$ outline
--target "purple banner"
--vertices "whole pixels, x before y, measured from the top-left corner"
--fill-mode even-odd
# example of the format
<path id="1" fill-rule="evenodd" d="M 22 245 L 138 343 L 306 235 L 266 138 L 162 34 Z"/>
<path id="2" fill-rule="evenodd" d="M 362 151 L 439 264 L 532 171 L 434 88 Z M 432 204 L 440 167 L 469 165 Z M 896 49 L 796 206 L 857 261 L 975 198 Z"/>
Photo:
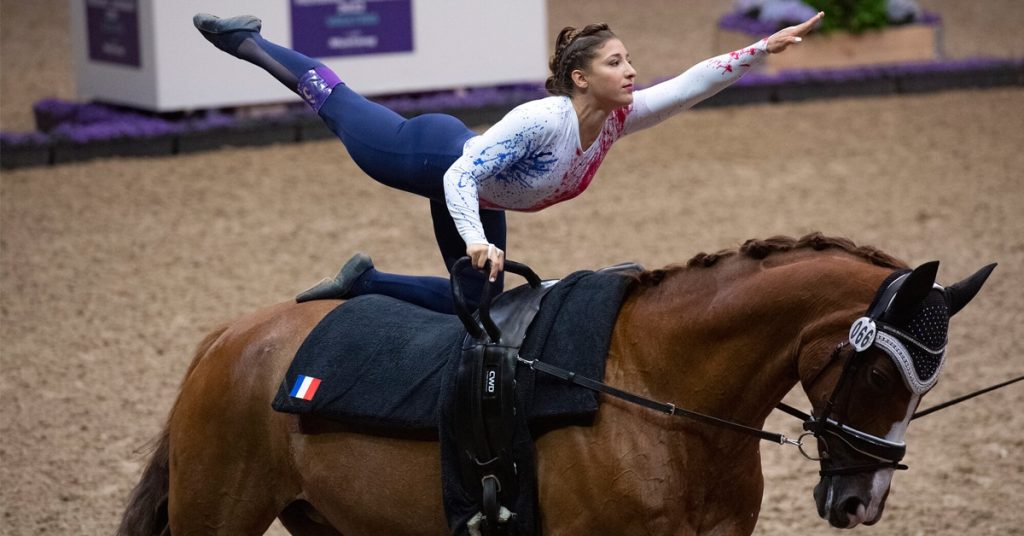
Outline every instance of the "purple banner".
<path id="1" fill-rule="evenodd" d="M 90 60 L 113 63 L 135 67 L 140 67 L 140 55 L 138 9 L 138 0 L 86 0 L 86 12 L 89 56 Z"/>
<path id="2" fill-rule="evenodd" d="M 292 48 L 309 56 L 319 58 L 382 53 L 409 52 L 413 51 L 412 16 L 411 0 L 291 0 L 292 35 L 293 39 Z"/>

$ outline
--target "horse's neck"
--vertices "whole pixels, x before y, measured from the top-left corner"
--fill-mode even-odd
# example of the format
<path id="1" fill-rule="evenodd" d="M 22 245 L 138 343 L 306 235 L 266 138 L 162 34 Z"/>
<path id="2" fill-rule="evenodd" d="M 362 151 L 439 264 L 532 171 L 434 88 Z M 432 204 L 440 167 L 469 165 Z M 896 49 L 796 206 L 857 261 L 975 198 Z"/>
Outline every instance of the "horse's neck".
<path id="1" fill-rule="evenodd" d="M 868 266 L 862 261 L 841 256 L 808 262 L 779 262 L 771 270 L 750 259 L 734 259 L 730 266 L 684 270 L 670 274 L 659 285 L 639 288 L 625 303 L 616 326 L 609 358 L 609 374 L 622 384 L 684 407 L 759 427 L 770 412 L 798 380 L 798 352 L 808 325 L 823 317 L 836 317 L 836 312 L 865 307 L 873 287 L 886 271 Z"/>

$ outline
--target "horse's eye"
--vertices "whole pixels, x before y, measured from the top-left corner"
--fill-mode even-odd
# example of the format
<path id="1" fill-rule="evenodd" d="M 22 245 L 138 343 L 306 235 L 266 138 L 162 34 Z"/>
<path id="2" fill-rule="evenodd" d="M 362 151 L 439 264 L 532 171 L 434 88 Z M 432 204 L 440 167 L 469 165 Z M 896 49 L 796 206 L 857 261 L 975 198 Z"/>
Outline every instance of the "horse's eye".
<path id="1" fill-rule="evenodd" d="M 880 391 L 886 391 L 890 389 L 891 384 L 891 380 L 887 375 L 877 368 L 872 367 L 869 372 L 868 377 L 868 383 L 874 388 Z"/>

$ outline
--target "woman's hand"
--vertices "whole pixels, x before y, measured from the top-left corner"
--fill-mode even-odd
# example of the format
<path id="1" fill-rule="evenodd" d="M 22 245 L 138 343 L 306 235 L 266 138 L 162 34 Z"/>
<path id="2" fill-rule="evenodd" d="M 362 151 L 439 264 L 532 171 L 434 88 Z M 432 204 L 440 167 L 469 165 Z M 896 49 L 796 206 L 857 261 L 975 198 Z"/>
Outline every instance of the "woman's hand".
<path id="1" fill-rule="evenodd" d="M 819 12 L 815 16 L 800 24 L 795 26 L 788 27 L 778 31 L 767 39 L 766 50 L 770 53 L 777 53 L 781 52 L 791 45 L 802 41 L 802 37 L 809 33 L 813 28 L 824 16 L 824 12 Z"/>
<path id="2" fill-rule="evenodd" d="M 489 280 L 495 282 L 499 273 L 503 270 L 504 260 L 504 251 L 492 244 L 469 244 L 466 251 L 471 260 L 474 267 L 478 269 L 484 269 L 486 261 L 491 260 Z"/>

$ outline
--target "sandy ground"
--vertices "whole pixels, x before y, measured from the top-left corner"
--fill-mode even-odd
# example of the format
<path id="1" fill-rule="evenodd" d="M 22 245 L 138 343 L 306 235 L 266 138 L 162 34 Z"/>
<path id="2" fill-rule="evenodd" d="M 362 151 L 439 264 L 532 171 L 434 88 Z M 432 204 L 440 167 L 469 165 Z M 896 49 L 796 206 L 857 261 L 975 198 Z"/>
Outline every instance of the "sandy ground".
<path id="1" fill-rule="evenodd" d="M 143 464 L 139 449 L 160 430 L 192 350 L 204 333 L 220 322 L 291 296 L 336 267 L 355 250 L 370 251 L 379 267 L 400 272 L 442 274 L 423 200 L 374 184 L 359 171 L 335 141 L 255 149 L 235 149 L 183 157 L 103 160 L 77 165 L 3 172 L 0 199 L 0 534 L 111 534 Z M 654 267 L 687 259 L 696 252 L 735 246 L 748 238 L 820 230 L 875 245 L 911 263 L 942 259 L 941 282 L 954 282 L 991 260 L 1001 264 L 980 296 L 952 322 L 949 358 L 942 380 L 926 404 L 1022 373 L 1024 342 L 1024 155 L 1024 90 L 1008 89 L 695 111 L 619 143 L 588 192 L 579 199 L 536 214 L 510 214 L 510 255 L 549 277 L 630 259 Z M 1024 388 L 1016 386 L 915 423 L 908 434 L 910 471 L 896 475 L 885 516 L 879 526 L 855 529 L 862 534 L 1024 534 L 1024 415 Z M 74 97 L 65 34 L 67 14 L 64 1 L 2 2 L 2 128 L 31 129 L 30 103 L 45 96 Z M 644 1 L 642 11 L 600 0 L 577 12 L 567 1 L 551 2 L 551 27 L 597 19 L 612 21 L 649 77 L 665 76 L 711 54 L 711 24 L 725 2 Z M 763 449 L 767 482 L 758 535 L 823 534 L 832 532 L 815 514 L 811 494 L 817 469 L 791 449 L 767 445 Z M 979 55 L 1020 56 L 1024 8 L 1016 0 L 975 2 L 923 2 L 947 17 L 946 50 L 953 57 Z M 794 433 L 799 426 L 782 416 L 770 419 L 767 428 Z M 805 406 L 802 395 L 791 395 L 791 402 Z"/>

